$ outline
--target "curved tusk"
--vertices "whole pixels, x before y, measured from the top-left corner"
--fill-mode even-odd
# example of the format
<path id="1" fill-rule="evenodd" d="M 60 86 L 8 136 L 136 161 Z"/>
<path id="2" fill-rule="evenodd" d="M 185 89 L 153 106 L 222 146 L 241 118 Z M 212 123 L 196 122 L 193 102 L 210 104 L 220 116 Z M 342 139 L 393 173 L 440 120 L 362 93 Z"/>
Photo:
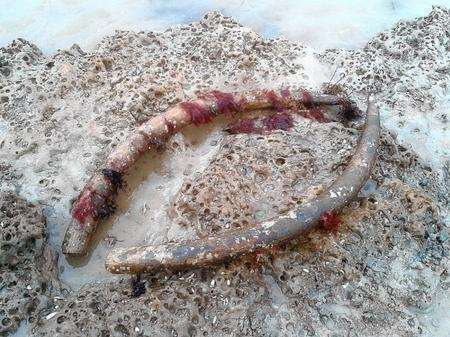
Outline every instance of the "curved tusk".
<path id="1" fill-rule="evenodd" d="M 331 186 L 316 198 L 301 207 L 289 217 L 284 217 L 271 221 L 267 221 L 250 228 L 233 230 L 216 237 L 200 239 L 185 243 L 176 243 L 159 246 L 144 246 L 114 249 L 108 255 L 106 261 L 106 268 L 113 273 L 142 273 L 165 269 L 174 270 L 207 266 L 248 253 L 263 249 L 267 249 L 275 245 L 291 240 L 300 234 L 313 228 L 319 221 L 323 214 L 336 211 L 355 198 L 369 176 L 376 157 L 380 131 L 379 112 L 369 100 L 366 116 L 365 125 L 355 153 L 344 172 L 335 180 Z"/>
<path id="2" fill-rule="evenodd" d="M 187 125 L 192 124 L 202 124 L 210 121 L 219 114 L 238 112 L 247 112 L 260 109 L 275 108 L 293 109 L 301 106 L 310 107 L 318 105 L 340 105 L 343 112 L 349 109 L 356 109 L 354 105 L 338 96 L 326 95 L 312 95 L 302 90 L 292 94 L 286 90 L 279 94 L 272 91 L 254 92 L 248 95 L 225 93 L 214 91 L 200 99 L 179 104 L 168 110 L 164 113 L 147 121 L 137 128 L 108 158 L 103 169 L 94 174 L 74 203 L 71 211 L 72 219 L 66 231 L 62 246 L 62 252 L 67 255 L 83 255 L 87 253 L 92 236 L 101 220 L 106 218 L 115 211 L 115 198 L 122 184 L 122 177 L 129 169 L 144 153 L 153 148 L 157 148 L 171 135 Z"/>

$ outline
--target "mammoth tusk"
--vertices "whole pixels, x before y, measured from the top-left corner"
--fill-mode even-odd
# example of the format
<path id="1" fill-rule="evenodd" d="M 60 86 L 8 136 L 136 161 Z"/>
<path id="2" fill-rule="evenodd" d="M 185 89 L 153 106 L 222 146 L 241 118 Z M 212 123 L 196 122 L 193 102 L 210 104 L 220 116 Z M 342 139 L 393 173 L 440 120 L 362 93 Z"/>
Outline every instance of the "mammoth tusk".
<path id="1" fill-rule="evenodd" d="M 86 255 L 91 240 L 99 222 L 115 212 L 115 198 L 122 184 L 122 177 L 141 156 L 150 149 L 159 147 L 169 136 L 190 124 L 198 125 L 209 122 L 218 115 L 226 113 L 241 112 L 248 112 L 254 110 L 271 108 L 280 109 L 294 109 L 302 106 L 308 108 L 324 105 L 333 105 L 340 106 L 343 114 L 352 113 L 356 108 L 352 103 L 338 96 L 326 95 L 312 95 L 303 90 L 293 93 L 283 89 L 280 94 L 270 91 L 254 92 L 248 95 L 225 93 L 218 91 L 213 91 L 199 99 L 178 104 L 164 113 L 148 120 L 136 129 L 108 158 L 103 169 L 94 174 L 74 203 L 71 211 L 72 219 L 66 230 L 62 245 L 62 252 L 67 255 Z"/>
<path id="2" fill-rule="evenodd" d="M 129 274 L 150 272 L 164 269 L 175 270 L 207 266 L 249 253 L 270 248 L 293 239 L 317 225 L 322 216 L 338 210 L 355 198 L 369 176 L 376 157 L 380 131 L 379 112 L 370 100 L 368 104 L 364 128 L 359 140 L 356 151 L 343 173 L 327 189 L 314 199 L 292 212 L 287 216 L 258 224 L 253 227 L 228 231 L 218 236 L 195 240 L 184 243 L 174 243 L 158 246 L 142 246 L 114 249 L 108 255 L 106 261 L 106 268 L 113 273 L 125 273 Z M 331 104 L 335 102 L 335 98 L 327 97 L 322 104 Z M 313 101 L 318 102 L 321 97 L 316 97 Z"/>

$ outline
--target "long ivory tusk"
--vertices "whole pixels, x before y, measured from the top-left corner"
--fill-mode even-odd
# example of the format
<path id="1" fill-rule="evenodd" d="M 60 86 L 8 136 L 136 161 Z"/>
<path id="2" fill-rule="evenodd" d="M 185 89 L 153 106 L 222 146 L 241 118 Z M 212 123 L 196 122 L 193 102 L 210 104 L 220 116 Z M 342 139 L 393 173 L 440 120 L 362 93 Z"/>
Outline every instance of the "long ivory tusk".
<path id="1" fill-rule="evenodd" d="M 292 109 L 301 106 L 310 107 L 320 105 L 340 105 L 344 113 L 355 108 L 351 103 L 337 96 L 327 95 L 312 95 L 303 90 L 293 93 L 285 90 L 278 94 L 273 91 L 252 92 L 248 95 L 225 93 L 214 91 L 200 99 L 179 104 L 162 114 L 147 121 L 137 128 L 108 158 L 103 169 L 94 174 L 73 205 L 71 213 L 72 219 L 66 231 L 62 246 L 63 253 L 67 255 L 83 255 L 87 253 L 92 236 L 101 220 L 106 218 L 115 211 L 115 198 L 122 184 L 122 177 L 141 156 L 151 148 L 157 148 L 165 139 L 185 126 L 191 124 L 200 124 L 211 121 L 215 116 L 225 113 L 246 112 L 259 109 L 278 108 Z"/>
<path id="2" fill-rule="evenodd" d="M 126 273 L 131 274 L 149 272 L 164 269 L 174 270 L 207 266 L 248 253 L 270 248 L 275 245 L 289 241 L 316 226 L 322 215 L 339 210 L 356 196 L 369 176 L 376 157 L 380 130 L 379 113 L 372 102 L 368 102 L 365 125 L 355 153 L 344 172 L 333 182 L 331 186 L 316 198 L 304 205 L 288 216 L 271 221 L 267 221 L 249 228 L 233 230 L 216 237 L 200 239 L 185 243 L 175 243 L 159 246 L 143 246 L 113 249 L 106 258 L 106 268 L 113 273 Z"/>

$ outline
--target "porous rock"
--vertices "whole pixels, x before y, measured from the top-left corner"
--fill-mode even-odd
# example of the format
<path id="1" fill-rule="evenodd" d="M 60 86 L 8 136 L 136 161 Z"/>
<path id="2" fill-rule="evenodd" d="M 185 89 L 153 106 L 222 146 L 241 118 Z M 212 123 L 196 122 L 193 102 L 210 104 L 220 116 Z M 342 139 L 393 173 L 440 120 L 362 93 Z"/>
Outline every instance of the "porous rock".
<path id="1" fill-rule="evenodd" d="M 32 326 L 41 318 L 43 313 L 51 309 L 51 296 L 61 290 L 58 280 L 57 257 L 50 247 L 45 244 L 46 234 L 45 220 L 40 207 L 29 203 L 9 192 L 0 194 L 0 294 L 0 335 L 3 336 L 15 331 L 21 323 Z"/>
<path id="2" fill-rule="evenodd" d="M 326 125 L 299 117 L 292 130 L 286 131 L 278 130 L 265 135 L 249 134 L 229 135 L 223 139 L 219 153 L 211 162 L 207 169 L 191 181 L 186 181 L 173 203 L 174 220 L 184 225 L 195 226 L 200 236 L 211 235 L 230 228 L 243 227 L 267 220 L 287 213 L 318 194 L 330 180 L 336 177 L 341 171 L 356 144 L 357 130 L 344 128 L 339 122 Z"/>
<path id="3" fill-rule="evenodd" d="M 416 336 L 435 331 L 426 319 L 440 310 L 440 301 L 448 292 L 448 251 L 447 228 L 441 214 L 448 206 L 449 189 L 444 180 L 405 145 L 399 145 L 393 133 L 383 130 L 378 160 L 370 180 L 358 199 L 341 212 L 342 225 L 338 233 L 315 230 L 291 245 L 268 254 L 249 257 L 208 270 L 149 275 L 143 278 L 147 291 L 138 297 L 133 296 L 132 284 L 126 277 L 97 284 L 88 284 L 40 312 L 30 334 L 37 336 L 221 336 L 225 335 L 300 336 L 381 336 L 385 335 Z M 200 22 L 168 29 L 161 33 L 120 31 L 102 41 L 95 50 L 86 53 L 76 46 L 45 57 L 24 40 L 0 49 L 0 151 L 4 178 L 0 182 L 1 190 L 14 188 L 21 196 L 47 204 L 58 224 L 67 223 L 70 203 L 91 173 L 132 128 L 176 103 L 213 88 L 227 91 L 268 87 L 275 89 L 295 85 L 307 85 L 321 75 L 307 72 L 301 60 L 308 53 L 302 45 L 282 39 L 266 40 L 251 30 L 216 12 L 211 12 Z M 337 124 L 297 120 L 292 131 L 276 131 L 268 135 L 225 135 L 221 148 L 204 172 L 185 184 L 173 201 L 174 221 L 198 227 L 197 235 L 206 235 L 257 221 L 261 217 L 282 214 L 292 205 L 304 201 L 333 180 L 346 164 L 358 134 L 358 129 Z M 446 27 L 446 9 L 435 8 L 428 17 L 405 23 L 373 40 L 365 49 L 357 51 L 327 51 L 321 56 L 323 61 L 342 69 L 344 76 L 342 86 L 362 107 L 368 88 L 364 78 L 376 73 L 377 105 L 385 111 L 395 103 L 399 111 L 407 101 L 426 102 L 421 107 L 432 107 L 433 98 L 445 84 L 439 75 L 442 71 L 442 30 Z M 3 274 L 12 280 L 11 289 L 21 289 L 27 283 L 9 269 Z M 437 39 L 426 48 L 419 43 L 416 56 L 412 32 L 421 40 L 431 39 L 434 31 Z M 433 90 L 414 80 L 414 70 L 438 85 Z M 37 281 L 42 274 L 26 263 L 19 269 Z M 264 197 L 270 198 L 264 213 L 246 203 L 250 197 L 258 207 Z M 410 58 L 403 59 L 394 50 L 403 45 Z M 8 318 L 16 322 L 37 312 L 14 318 L 14 309 Z M 32 55 L 28 66 L 20 55 L 21 51 Z M 293 195 L 292 186 L 297 186 L 301 196 Z M 423 67 L 416 66 L 427 52 Z"/>

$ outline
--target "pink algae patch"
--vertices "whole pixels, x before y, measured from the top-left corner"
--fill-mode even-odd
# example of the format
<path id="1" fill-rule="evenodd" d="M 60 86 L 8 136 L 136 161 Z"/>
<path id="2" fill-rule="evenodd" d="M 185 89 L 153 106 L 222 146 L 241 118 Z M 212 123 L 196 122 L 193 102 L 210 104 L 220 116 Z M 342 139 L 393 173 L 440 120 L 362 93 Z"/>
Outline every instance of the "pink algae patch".
<path id="1" fill-rule="evenodd" d="M 238 111 L 240 112 L 244 112 L 244 108 L 247 103 L 248 105 L 248 100 L 244 97 L 242 97 L 237 103 L 237 105 L 239 109 Z"/>
<path id="2" fill-rule="evenodd" d="M 308 112 L 305 117 L 315 120 L 321 123 L 329 122 L 328 121 L 323 112 L 323 109 L 319 107 L 312 107 Z"/>
<path id="3" fill-rule="evenodd" d="M 216 90 L 215 90 L 211 92 L 211 94 L 214 98 L 216 102 L 217 106 L 218 113 L 222 114 L 223 113 L 229 114 L 233 114 L 233 112 L 237 112 L 241 111 L 241 106 L 238 101 L 237 103 L 236 101 L 233 95 L 234 94 L 226 93 Z"/>
<path id="4" fill-rule="evenodd" d="M 213 117 L 211 111 L 206 107 L 196 102 L 184 102 L 180 104 L 180 105 L 190 117 L 192 123 L 193 123 L 198 126 L 199 125 L 211 122 Z"/>
<path id="5" fill-rule="evenodd" d="M 277 113 L 277 114 L 267 117 L 263 119 L 263 124 L 268 131 L 278 130 L 282 130 L 287 131 L 293 126 L 293 119 L 291 115 L 286 113 Z"/>
<path id="6" fill-rule="evenodd" d="M 320 222 L 321 226 L 326 230 L 334 232 L 337 232 L 339 229 L 341 224 L 341 220 L 339 216 L 335 213 L 331 212 L 327 212 L 321 215 Z"/>
<path id="7" fill-rule="evenodd" d="M 281 99 L 275 91 L 271 90 L 272 91 L 267 91 L 265 94 L 266 97 L 275 109 L 276 111 L 281 112 L 284 110 L 284 106 L 282 101 Z"/>
<path id="8" fill-rule="evenodd" d="M 255 133 L 259 133 L 260 130 L 257 129 L 255 125 L 255 120 L 249 119 L 244 119 L 231 124 L 228 126 L 227 131 L 232 134 L 244 133 L 248 134 Z"/>

